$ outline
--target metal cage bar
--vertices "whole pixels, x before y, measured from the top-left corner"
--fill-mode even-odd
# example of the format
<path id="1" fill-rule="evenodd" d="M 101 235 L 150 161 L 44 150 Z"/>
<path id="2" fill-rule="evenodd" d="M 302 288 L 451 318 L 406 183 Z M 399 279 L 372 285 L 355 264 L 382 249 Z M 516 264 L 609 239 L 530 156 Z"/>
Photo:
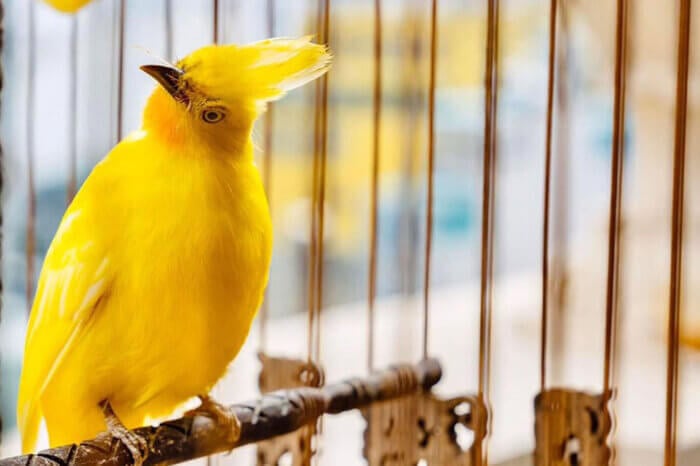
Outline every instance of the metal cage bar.
<path id="1" fill-rule="evenodd" d="M 309 269 L 310 276 L 308 294 L 308 331 L 309 335 L 308 348 L 308 356 L 309 362 L 318 362 L 320 355 L 320 317 L 323 300 L 323 254 L 325 205 L 325 195 L 327 152 L 327 123 L 328 101 L 328 75 L 324 74 L 317 82 L 316 91 L 315 121 L 314 130 L 314 148 L 310 234 Z M 330 16 L 330 0 L 319 0 L 317 14 L 317 27 L 320 43 L 327 43 L 329 38 Z"/>
<path id="2" fill-rule="evenodd" d="M 367 366 L 369 372 L 374 368 L 375 339 L 374 329 L 375 321 L 375 305 L 377 276 L 377 258 L 379 189 L 380 144 L 381 128 L 382 94 L 382 0 L 374 0 L 374 44 L 373 106 L 372 160 L 371 189 L 370 218 L 370 240 L 368 286 L 368 331 Z"/>
<path id="3" fill-rule="evenodd" d="M 486 40 L 484 138 L 482 212 L 481 249 L 480 314 L 479 349 L 478 397 L 485 407 L 489 407 L 489 390 L 490 380 L 493 297 L 494 214 L 495 203 L 497 152 L 497 115 L 498 97 L 499 25 L 500 21 L 499 8 L 499 0 L 488 0 L 487 35 Z M 476 445 L 477 451 L 476 457 L 477 465 L 488 464 L 488 434 L 480 444 Z M 491 423 L 490 416 L 487 425 Z M 491 429 L 487 427 L 487 433 Z"/>
<path id="4" fill-rule="evenodd" d="M 125 37 L 126 7 L 126 0 L 118 0 L 118 40 L 117 59 L 118 63 L 117 78 L 117 122 L 116 139 L 115 144 L 122 140 L 123 134 L 124 79 L 125 49 L 124 45 Z"/>
<path id="5" fill-rule="evenodd" d="M 684 193 L 685 178 L 686 136 L 689 67 L 690 53 L 691 0 L 680 0 L 680 6 L 678 30 L 675 125 L 673 156 L 673 187 L 671 229 L 671 250 L 670 273 L 667 372 L 664 459 L 664 466 L 675 466 L 677 453 L 677 425 L 679 361 L 681 306 L 681 296 L 683 257 Z"/>
<path id="6" fill-rule="evenodd" d="M 25 279 L 27 315 L 30 313 L 34 291 L 36 231 L 37 202 L 34 169 L 35 156 L 34 137 L 34 114 L 36 84 L 35 79 L 36 55 L 36 47 L 35 6 L 33 1 L 28 4 L 29 25 L 28 32 L 28 54 L 26 112 L 26 147 L 27 181 L 28 197 L 27 201 L 26 238 L 26 272 Z"/>
<path id="7" fill-rule="evenodd" d="M 428 352 L 430 288 L 432 241 L 433 228 L 434 180 L 435 122 L 434 118 L 435 110 L 436 64 L 437 44 L 437 23 L 438 9 L 437 0 L 432 0 L 431 4 L 430 25 L 430 63 L 428 93 L 428 123 L 427 168 L 426 172 L 427 180 L 427 191 L 425 237 L 424 276 L 423 303 L 423 325 L 422 350 L 423 358 L 427 357 Z"/>
<path id="8" fill-rule="evenodd" d="M 213 9 L 212 16 L 213 23 L 212 32 L 212 42 L 215 44 L 219 44 L 220 38 L 220 0 L 213 0 L 213 6 L 212 4 Z"/>
<path id="9" fill-rule="evenodd" d="M 554 167 L 555 175 L 550 190 L 555 193 L 552 203 L 553 222 L 550 223 L 551 230 L 550 235 L 551 246 L 548 252 L 550 256 L 550 271 L 547 290 L 550 294 L 550 308 L 556 317 L 547 323 L 551 328 L 550 364 L 555 380 L 561 376 L 564 362 L 565 350 L 565 335 L 567 324 L 569 277 L 568 249 L 569 245 L 568 232 L 569 215 L 570 155 L 570 135 L 569 76 L 568 72 L 571 50 L 569 11 L 568 4 L 562 4 L 558 11 L 558 27 L 555 71 L 556 113 L 556 163 Z"/>
<path id="10" fill-rule="evenodd" d="M 263 183 L 267 197 L 270 210 L 272 209 L 271 195 L 272 185 L 272 160 L 274 125 L 274 102 L 268 102 L 264 118 L 263 153 L 263 164 L 262 175 Z M 259 347 L 262 352 L 267 346 L 267 327 L 269 316 L 269 292 L 266 287 L 265 295 L 260 310 L 259 323 Z M 268 37 L 273 37 L 275 33 L 276 27 L 275 15 L 276 15 L 276 0 L 267 0 L 266 7 L 266 28 Z"/>
<path id="11" fill-rule="evenodd" d="M 325 206 L 328 141 L 328 72 L 320 78 L 320 87 L 321 91 L 320 102 L 319 129 L 320 133 L 319 156 L 320 160 L 318 184 L 317 211 L 318 222 L 317 227 L 318 239 L 316 261 L 316 292 L 315 296 L 316 324 L 315 360 L 318 362 L 320 358 L 321 316 L 323 301 L 324 257 Z M 319 30 L 323 43 L 328 44 L 330 37 L 330 0 L 319 0 L 319 10 L 323 12 L 319 19 Z"/>
<path id="12" fill-rule="evenodd" d="M 173 43 L 174 39 L 173 22 L 173 17 L 172 0 L 164 0 L 165 37 L 165 58 L 170 61 L 174 59 Z"/>
<path id="13" fill-rule="evenodd" d="M 550 0 L 549 32 L 548 72 L 545 150 L 544 194 L 543 217 L 542 272 L 541 337 L 540 370 L 540 389 L 544 390 L 546 386 L 548 330 L 549 312 L 549 248 L 550 204 L 552 151 L 552 139 L 554 104 L 555 64 L 556 56 L 557 10 L 558 0 Z"/>
<path id="14" fill-rule="evenodd" d="M 68 181 L 66 191 L 66 205 L 70 204 L 77 190 L 77 136 L 78 78 L 78 19 L 76 15 L 71 18 L 70 43 L 70 55 L 69 60 L 70 78 L 69 103 L 70 107 L 69 148 Z"/>
<path id="15" fill-rule="evenodd" d="M 619 317 L 619 300 L 618 296 L 620 259 L 620 235 L 622 211 L 622 194 L 624 151 L 625 108 L 627 57 L 628 42 L 627 31 L 628 4 L 627 0 L 618 0 L 616 20 L 614 95 L 612 148 L 611 163 L 611 179 L 608 244 L 606 299 L 605 318 L 605 342 L 603 392 L 606 393 L 614 387 L 614 382 L 617 324 Z"/>

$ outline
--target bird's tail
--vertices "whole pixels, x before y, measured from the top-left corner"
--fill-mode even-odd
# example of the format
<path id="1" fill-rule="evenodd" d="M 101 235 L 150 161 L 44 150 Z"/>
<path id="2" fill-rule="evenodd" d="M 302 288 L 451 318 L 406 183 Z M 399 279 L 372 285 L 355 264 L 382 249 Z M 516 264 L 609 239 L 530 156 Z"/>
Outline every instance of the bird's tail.
<path id="1" fill-rule="evenodd" d="M 38 400 L 34 399 L 27 399 L 28 391 L 20 384 L 17 415 L 19 429 L 21 434 L 22 452 L 25 454 L 32 453 L 36 446 L 42 415 Z"/>
<path id="2" fill-rule="evenodd" d="M 280 98 L 288 91 L 312 81 L 325 73 L 330 68 L 331 56 L 325 45 L 311 43 L 311 36 L 295 39 L 282 38 L 270 39 L 241 46 L 234 45 L 222 46 L 208 57 L 213 62 L 211 70 L 220 70 L 209 75 L 207 81 L 216 90 L 213 95 L 224 93 L 224 99 L 235 101 L 252 101 L 259 105 Z"/>

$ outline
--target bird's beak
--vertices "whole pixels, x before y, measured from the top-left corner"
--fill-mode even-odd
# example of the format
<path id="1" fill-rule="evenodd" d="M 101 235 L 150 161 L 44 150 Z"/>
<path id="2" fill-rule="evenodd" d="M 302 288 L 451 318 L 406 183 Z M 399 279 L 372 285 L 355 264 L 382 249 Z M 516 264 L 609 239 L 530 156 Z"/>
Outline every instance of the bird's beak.
<path id="1" fill-rule="evenodd" d="M 180 102 L 187 103 L 188 97 L 183 91 L 180 84 L 180 79 L 183 74 L 183 71 L 176 67 L 169 65 L 144 65 L 139 68 L 152 77 L 176 100 Z"/>

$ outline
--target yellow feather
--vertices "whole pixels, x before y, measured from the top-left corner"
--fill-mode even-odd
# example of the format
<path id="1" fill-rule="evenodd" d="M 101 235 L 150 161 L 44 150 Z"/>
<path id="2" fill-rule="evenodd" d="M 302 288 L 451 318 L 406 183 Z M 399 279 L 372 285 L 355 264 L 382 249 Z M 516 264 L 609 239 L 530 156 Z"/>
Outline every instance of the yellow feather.
<path id="1" fill-rule="evenodd" d="M 191 79 L 202 86 L 201 90 L 206 94 L 215 95 L 230 102 L 249 101 L 266 101 L 278 99 L 288 91 L 315 79 L 327 71 L 330 64 L 331 56 L 324 46 L 311 43 L 311 36 L 300 39 L 286 39 L 282 38 L 270 39 L 242 46 L 236 45 L 210 46 L 201 49 L 179 62 L 177 66 L 190 71 Z"/>
<path id="2" fill-rule="evenodd" d="M 145 107 L 142 128 L 122 141 L 93 170 L 65 214 L 45 259 L 29 322 L 17 409 L 24 452 L 33 451 L 41 419 L 45 420 L 52 446 L 82 441 L 106 429 L 97 403 L 106 398 L 128 428 L 141 426 L 146 418 L 162 418 L 195 395 L 205 393 L 217 382 L 244 343 L 266 286 L 272 247 L 272 227 L 262 183 L 254 165 L 250 135 L 259 104 L 321 75 L 328 67 L 329 57 L 324 47 L 303 40 L 284 39 L 242 46 L 204 47 L 177 64 L 185 70 L 180 80 L 188 101 L 178 101 L 158 86 Z M 204 114 L 214 109 L 224 117 L 215 123 L 205 121 Z"/>
<path id="3" fill-rule="evenodd" d="M 46 4 L 47 3 L 57 10 L 64 13 L 75 13 L 92 0 L 45 0 Z"/>

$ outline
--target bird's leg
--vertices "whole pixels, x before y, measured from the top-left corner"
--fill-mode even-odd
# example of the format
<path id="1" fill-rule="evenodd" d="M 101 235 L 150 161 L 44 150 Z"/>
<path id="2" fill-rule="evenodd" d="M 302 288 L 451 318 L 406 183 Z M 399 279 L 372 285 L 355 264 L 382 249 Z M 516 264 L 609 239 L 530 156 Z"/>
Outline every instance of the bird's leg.
<path id="1" fill-rule="evenodd" d="M 198 407 L 185 413 L 185 416 L 192 416 L 201 415 L 206 416 L 212 419 L 220 426 L 228 430 L 229 434 L 228 440 L 232 443 L 236 442 L 240 438 L 241 430 L 241 425 L 239 420 L 231 409 L 217 402 L 207 395 L 197 395 L 201 403 Z"/>
<path id="2" fill-rule="evenodd" d="M 135 466 L 141 466 L 144 462 L 149 451 L 149 447 L 147 441 L 142 437 L 126 428 L 113 410 L 108 400 L 102 400 L 99 404 L 104 416 L 105 421 L 108 431 L 113 437 L 117 439 L 127 448 L 131 455 Z"/>

